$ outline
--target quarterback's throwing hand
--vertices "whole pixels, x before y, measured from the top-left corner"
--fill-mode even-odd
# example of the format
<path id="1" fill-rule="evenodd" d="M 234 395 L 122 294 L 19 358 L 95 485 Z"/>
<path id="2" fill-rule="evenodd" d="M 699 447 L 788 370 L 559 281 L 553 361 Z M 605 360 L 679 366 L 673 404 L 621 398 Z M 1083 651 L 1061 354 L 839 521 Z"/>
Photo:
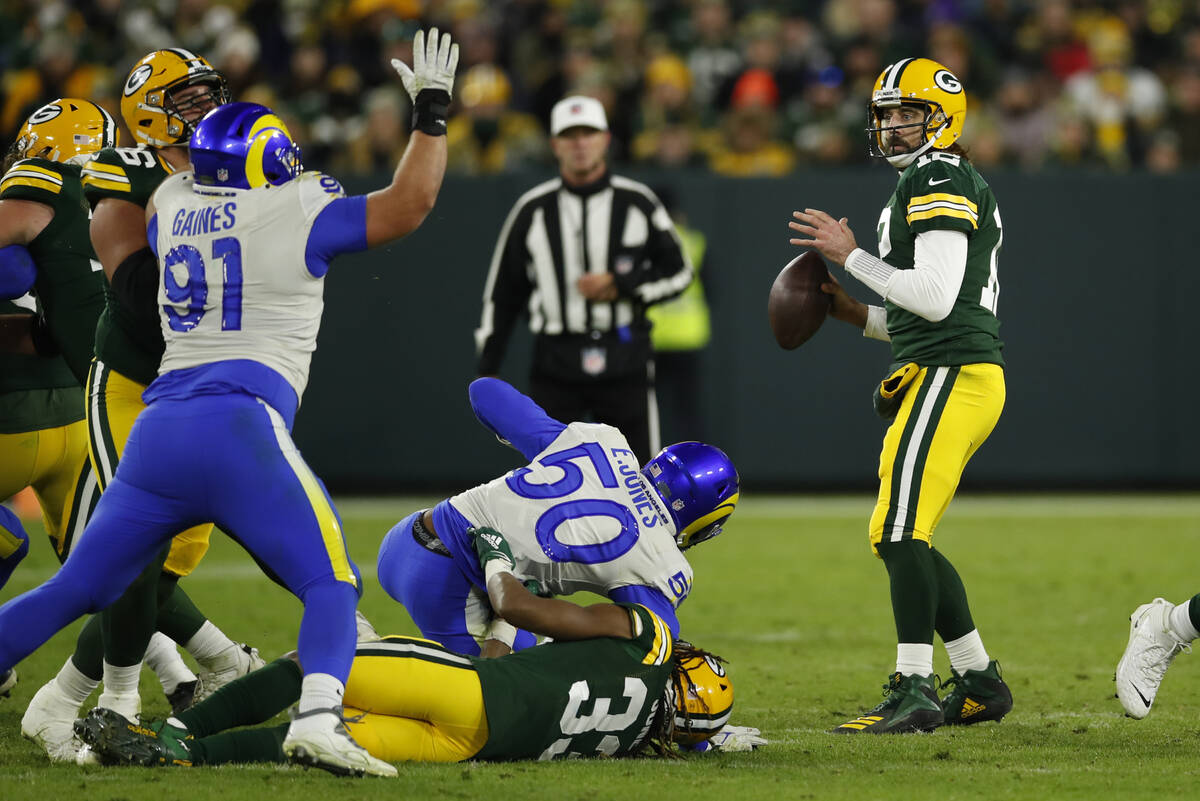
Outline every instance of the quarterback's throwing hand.
<path id="1" fill-rule="evenodd" d="M 439 32 L 437 28 L 431 28 L 427 39 L 423 30 L 414 35 L 413 52 L 413 65 L 411 69 L 399 59 L 392 59 L 391 64 L 400 76 L 405 89 L 412 100 L 416 101 L 417 96 L 422 90 L 431 89 L 441 90 L 451 95 L 459 56 L 458 44 L 452 44 L 449 33 L 442 34 L 439 42 Z"/>
<path id="2" fill-rule="evenodd" d="M 788 240 L 790 244 L 816 248 L 823 256 L 843 267 L 846 259 L 857 246 L 854 235 L 848 224 L 847 217 L 836 220 L 826 212 L 809 208 L 803 212 L 797 211 L 793 212 L 793 217 L 800 222 L 793 221 L 788 224 L 790 229 L 809 235 L 811 239 L 792 238 Z"/>

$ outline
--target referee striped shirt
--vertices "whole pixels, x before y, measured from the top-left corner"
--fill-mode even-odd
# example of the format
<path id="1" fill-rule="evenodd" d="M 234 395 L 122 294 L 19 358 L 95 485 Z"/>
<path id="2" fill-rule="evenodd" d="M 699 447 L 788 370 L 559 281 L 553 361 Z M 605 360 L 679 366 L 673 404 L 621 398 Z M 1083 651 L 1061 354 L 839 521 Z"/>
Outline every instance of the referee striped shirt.
<path id="1" fill-rule="evenodd" d="M 664 206 L 647 186 L 622 176 L 607 175 L 583 187 L 569 187 L 558 177 L 526 191 L 509 213 L 496 244 L 484 290 L 482 319 L 475 335 L 479 375 L 497 375 L 511 331 L 522 314 L 527 314 L 532 334 L 544 337 L 618 334 L 624 341 L 646 341 L 646 352 L 649 357 L 646 307 L 679 295 L 693 279 L 693 268 Z M 619 296 L 614 302 L 586 301 L 575 285 L 584 273 L 613 273 Z"/>

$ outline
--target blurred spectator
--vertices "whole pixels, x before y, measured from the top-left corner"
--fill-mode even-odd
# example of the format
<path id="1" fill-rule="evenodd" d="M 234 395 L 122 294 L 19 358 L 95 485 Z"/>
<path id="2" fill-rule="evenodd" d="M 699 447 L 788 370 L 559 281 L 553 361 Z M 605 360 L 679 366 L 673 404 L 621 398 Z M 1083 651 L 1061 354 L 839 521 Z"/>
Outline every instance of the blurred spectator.
<path id="1" fill-rule="evenodd" d="M 1104 17 L 1093 26 L 1088 39 L 1089 54 L 1094 68 L 1074 75 L 1066 84 L 1065 93 L 1075 109 L 1090 122 L 1097 151 L 1108 165 L 1117 168 L 1142 163 L 1145 154 L 1146 136 L 1166 113 L 1166 93 L 1160 80 L 1150 71 L 1131 64 L 1132 44 L 1129 34 L 1121 20 L 1115 17 Z"/>
<path id="2" fill-rule="evenodd" d="M 549 161 L 549 150 L 539 122 L 530 115 L 509 109 L 512 93 L 510 81 L 502 70 L 492 64 L 477 64 L 469 69 L 461 79 L 457 92 L 461 110 L 449 120 L 447 127 L 449 155 L 448 171 L 474 175 L 513 172 Z"/>
<path id="3" fill-rule="evenodd" d="M 805 162 L 824 165 L 844 163 L 857 160 L 858 154 L 865 154 L 865 137 L 862 132 L 865 127 L 865 104 L 857 98 L 847 99 L 844 92 L 844 75 L 839 67 L 829 66 L 819 72 L 806 88 L 801 99 L 789 107 L 788 114 L 796 123 L 792 139 L 800 159 Z"/>
<path id="4" fill-rule="evenodd" d="M 397 164 L 404 152 L 408 139 L 408 115 L 410 108 L 405 95 L 399 88 L 389 86 L 374 89 L 366 96 L 364 106 L 365 117 L 360 125 L 356 126 L 357 132 L 346 144 L 345 153 L 340 163 L 340 170 L 359 172 L 390 171 Z"/>
<path id="5" fill-rule="evenodd" d="M 725 140 L 710 157 L 710 165 L 713 170 L 724 175 L 744 177 L 758 176 L 777 177 L 789 173 L 795 165 L 795 157 L 792 149 L 775 138 L 776 116 L 775 109 L 779 99 L 778 88 L 769 72 L 762 70 L 750 70 L 743 74 L 734 88 L 730 100 L 731 109 L 726 115 L 724 124 Z"/>
<path id="6" fill-rule="evenodd" d="M 393 131 L 388 103 L 371 92 L 395 85 L 390 58 L 411 62 L 411 37 L 418 27 L 436 25 L 453 32 L 461 44 L 460 81 L 477 65 L 500 70 L 509 84 L 503 116 L 525 113 L 542 122 L 559 98 L 577 92 L 600 98 L 609 114 L 612 159 L 678 167 L 710 162 L 735 171 L 773 174 L 787 161 L 853 164 L 865 161 L 860 144 L 866 101 L 882 67 L 906 57 L 926 56 L 946 64 L 971 90 L 972 120 L 967 140 L 981 157 L 1026 169 L 1046 164 L 1165 169 L 1199 165 L 1192 71 L 1200 70 L 1200 2 L 1177 0 L 793 0 L 428 0 L 12 0 L 0 3 L 0 131 L 10 142 L 22 117 L 54 96 L 70 93 L 88 96 L 115 110 L 123 77 L 135 59 L 160 46 L 184 47 L 206 57 L 225 73 L 237 98 L 271 98 L 305 141 L 305 163 L 313 169 L 355 160 L 343 152 L 350 141 L 368 142 L 366 163 L 376 160 L 383 134 L 360 135 L 377 120 L 383 131 Z M 734 90 L 746 75 L 768 74 L 777 98 L 767 105 L 733 107 Z M 486 109 L 462 106 L 475 146 L 493 146 Z M 366 98 L 374 98 L 375 117 L 363 110 Z"/>

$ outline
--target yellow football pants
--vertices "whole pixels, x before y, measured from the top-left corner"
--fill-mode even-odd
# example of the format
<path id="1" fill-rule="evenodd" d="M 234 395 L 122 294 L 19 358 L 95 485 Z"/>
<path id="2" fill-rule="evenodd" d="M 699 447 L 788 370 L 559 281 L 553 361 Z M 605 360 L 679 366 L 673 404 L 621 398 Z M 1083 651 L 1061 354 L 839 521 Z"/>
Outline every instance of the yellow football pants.
<path id="1" fill-rule="evenodd" d="M 89 455 L 102 490 L 112 480 L 136 418 L 146 406 L 141 397 L 147 387 L 114 371 L 98 360 L 93 360 L 88 379 L 88 402 L 86 415 Z M 190 575 L 208 550 L 213 524 L 208 523 L 185 530 L 174 537 L 164 570 L 180 577 Z"/>
<path id="2" fill-rule="evenodd" d="M 951 367 L 923 367 L 910 387 L 894 420 L 885 435 L 879 463 L 880 492 L 870 523 L 870 542 L 877 555 L 878 543 L 916 539 L 931 544 L 933 532 L 955 493 L 965 466 L 995 427 L 1005 402 L 1004 370 L 999 365 L 982 363 Z"/>
<path id="3" fill-rule="evenodd" d="M 390 762 L 407 761 L 457 762 L 471 758 L 486 745 L 489 731 L 478 674 L 468 659 L 431 641 L 406 637 L 389 637 L 379 642 L 359 644 L 345 690 L 344 701 L 347 726 L 355 740 L 377 758 Z"/>
<path id="4" fill-rule="evenodd" d="M 83 419 L 65 426 L 14 434 L 0 434 L 0 499 L 7 499 L 28 486 L 32 486 L 42 510 L 45 529 L 60 560 L 65 560 L 76 537 L 83 529 L 87 519 L 98 498 L 97 480 L 88 461 L 87 429 Z"/>

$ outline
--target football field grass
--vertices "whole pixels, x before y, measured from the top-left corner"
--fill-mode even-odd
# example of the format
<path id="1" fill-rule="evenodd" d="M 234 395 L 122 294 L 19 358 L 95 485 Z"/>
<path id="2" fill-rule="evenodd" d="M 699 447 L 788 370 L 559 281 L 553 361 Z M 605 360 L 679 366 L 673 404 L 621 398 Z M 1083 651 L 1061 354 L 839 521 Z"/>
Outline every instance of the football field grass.
<path id="1" fill-rule="evenodd" d="M 703 797 L 717 799 L 1146 799 L 1195 798 L 1200 784 L 1200 655 L 1182 655 L 1168 674 L 1151 716 L 1141 722 L 1125 718 L 1113 694 L 1112 671 L 1126 644 L 1129 612 L 1158 595 L 1178 603 L 1200 591 L 1200 496 L 993 496 L 960 498 L 953 504 L 934 541 L 962 573 L 982 637 L 1013 690 L 1016 708 L 1003 722 L 918 735 L 837 737 L 826 730 L 874 705 L 894 664 L 895 648 L 885 570 L 869 551 L 864 533 L 873 498 L 865 495 L 833 498 L 746 497 L 722 537 L 688 552 L 697 575 L 691 596 L 680 612 L 684 636 L 726 658 L 735 689 L 734 723 L 758 726 L 771 743 L 755 753 L 702 755 L 680 760 L 597 760 L 544 763 L 401 765 L 399 780 L 349 780 L 286 766 L 161 769 L 54 766 L 18 732 L 21 714 L 33 694 L 68 658 L 78 622 L 17 667 L 22 681 L 0 706 L 0 797 L 3 801 L 75 799 L 217 799 L 235 801 L 268 798 L 379 799 L 415 798 L 616 799 Z M 206 561 L 183 585 L 202 608 L 232 637 L 254 644 L 268 659 L 295 646 L 300 603 L 261 575 L 251 560 L 227 539 L 218 535 Z M 374 556 L 381 537 L 395 521 L 427 498 L 340 502 L 352 554 L 364 573 L 368 589 L 360 606 L 381 632 L 416 633 L 406 615 L 374 582 Z M 55 564 L 37 526 L 30 555 L 0 595 L 2 601 L 49 576 Z M 144 713 L 160 717 L 168 707 L 149 672 L 143 674 Z M 941 644 L 935 648 L 935 671 L 950 674 Z"/>

